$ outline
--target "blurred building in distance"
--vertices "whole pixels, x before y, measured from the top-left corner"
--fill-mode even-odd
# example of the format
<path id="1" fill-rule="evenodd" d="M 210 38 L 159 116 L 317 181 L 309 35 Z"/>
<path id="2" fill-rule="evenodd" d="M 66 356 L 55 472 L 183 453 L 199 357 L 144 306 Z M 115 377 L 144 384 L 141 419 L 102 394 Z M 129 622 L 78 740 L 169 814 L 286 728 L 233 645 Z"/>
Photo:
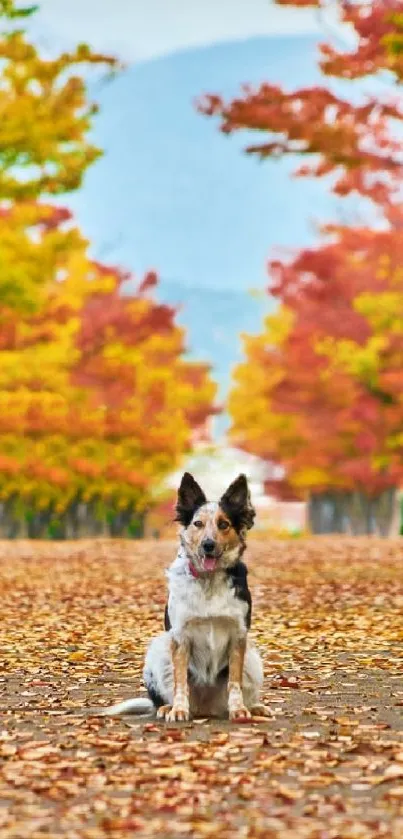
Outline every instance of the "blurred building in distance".
<path id="1" fill-rule="evenodd" d="M 189 471 L 202 487 L 207 497 L 212 500 L 217 500 L 238 474 L 243 473 L 247 476 L 253 501 L 257 514 L 252 534 L 260 535 L 272 533 L 273 535 L 302 533 L 306 526 L 306 503 L 279 501 L 265 492 L 265 482 L 282 478 L 282 469 L 246 452 L 226 444 L 215 445 L 208 439 L 211 428 L 207 423 L 199 431 L 194 450 L 185 460 L 181 468 L 169 476 L 165 483 L 166 489 L 171 491 L 171 501 L 161 509 L 166 514 L 161 516 L 161 536 L 175 536 L 176 528 L 173 522 L 172 510 L 177 489 L 184 471 Z M 154 516 L 150 516 L 146 535 L 153 535 Z"/>

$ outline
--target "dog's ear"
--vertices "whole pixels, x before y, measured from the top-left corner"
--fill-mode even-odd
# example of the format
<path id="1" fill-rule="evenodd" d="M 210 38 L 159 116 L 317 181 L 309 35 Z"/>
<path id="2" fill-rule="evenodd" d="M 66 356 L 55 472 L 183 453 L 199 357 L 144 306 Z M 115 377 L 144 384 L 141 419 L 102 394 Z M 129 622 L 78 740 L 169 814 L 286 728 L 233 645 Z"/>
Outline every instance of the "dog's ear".
<path id="1" fill-rule="evenodd" d="M 256 514 L 252 504 L 246 476 L 241 473 L 231 484 L 219 501 L 220 506 L 232 523 L 235 529 L 239 532 L 243 530 L 252 528 Z"/>
<path id="2" fill-rule="evenodd" d="M 207 499 L 203 491 L 190 473 L 185 472 L 182 478 L 178 493 L 176 508 L 176 516 L 175 520 L 182 524 L 185 528 L 189 525 L 197 509 L 201 506 L 206 503 Z"/>

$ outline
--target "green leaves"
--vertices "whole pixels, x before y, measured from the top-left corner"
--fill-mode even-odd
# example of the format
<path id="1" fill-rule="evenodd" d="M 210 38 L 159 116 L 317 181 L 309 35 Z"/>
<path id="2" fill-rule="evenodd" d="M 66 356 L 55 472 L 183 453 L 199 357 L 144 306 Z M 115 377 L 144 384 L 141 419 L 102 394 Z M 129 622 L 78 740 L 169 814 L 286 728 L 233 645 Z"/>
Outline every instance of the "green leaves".
<path id="1" fill-rule="evenodd" d="M 38 5 L 22 6 L 14 0 L 0 0 L 0 20 L 2 16 L 10 20 L 29 17 L 37 11 L 39 7 Z"/>

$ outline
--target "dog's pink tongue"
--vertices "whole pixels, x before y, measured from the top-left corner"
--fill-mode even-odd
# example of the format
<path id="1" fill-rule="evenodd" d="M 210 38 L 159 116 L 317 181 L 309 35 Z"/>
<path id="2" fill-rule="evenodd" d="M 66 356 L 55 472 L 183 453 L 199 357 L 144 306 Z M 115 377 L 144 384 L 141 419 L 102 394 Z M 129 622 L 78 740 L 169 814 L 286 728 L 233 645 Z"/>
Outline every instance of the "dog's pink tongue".
<path id="1" fill-rule="evenodd" d="M 214 557 L 209 557 L 205 556 L 204 561 L 204 569 L 207 571 L 212 571 L 215 569 L 216 565 L 216 558 Z"/>

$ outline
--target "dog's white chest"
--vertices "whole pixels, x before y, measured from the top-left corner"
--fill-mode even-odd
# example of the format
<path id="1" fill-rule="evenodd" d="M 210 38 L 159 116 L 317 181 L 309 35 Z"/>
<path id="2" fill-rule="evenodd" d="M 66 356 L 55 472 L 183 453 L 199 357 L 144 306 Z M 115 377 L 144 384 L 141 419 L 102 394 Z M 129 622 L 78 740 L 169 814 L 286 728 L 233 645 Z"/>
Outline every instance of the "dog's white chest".
<path id="1" fill-rule="evenodd" d="M 230 643 L 237 634 L 235 622 L 227 618 L 209 618 L 211 619 L 189 621 L 184 628 L 183 635 L 188 640 L 190 653 L 189 666 L 193 679 L 197 683 L 206 685 L 215 683 L 218 675 L 228 666 Z"/>
<path id="2" fill-rule="evenodd" d="M 206 583 L 183 574 L 170 573 L 169 577 L 170 581 L 168 607 L 172 633 L 177 640 L 188 642 L 190 657 L 190 669 L 195 680 L 205 684 L 213 684 L 217 676 L 228 664 L 229 650 L 232 641 L 246 633 L 245 617 L 247 609 L 247 604 L 235 596 L 235 590 L 224 575 L 214 581 Z"/>
<path id="3" fill-rule="evenodd" d="M 223 623 L 234 624 L 234 631 L 244 633 L 247 604 L 235 596 L 235 591 L 225 576 L 209 583 L 191 578 L 187 575 L 173 573 L 170 577 L 168 608 L 173 634 L 180 635 L 189 623 L 202 623 L 210 624 L 218 622 Z"/>

